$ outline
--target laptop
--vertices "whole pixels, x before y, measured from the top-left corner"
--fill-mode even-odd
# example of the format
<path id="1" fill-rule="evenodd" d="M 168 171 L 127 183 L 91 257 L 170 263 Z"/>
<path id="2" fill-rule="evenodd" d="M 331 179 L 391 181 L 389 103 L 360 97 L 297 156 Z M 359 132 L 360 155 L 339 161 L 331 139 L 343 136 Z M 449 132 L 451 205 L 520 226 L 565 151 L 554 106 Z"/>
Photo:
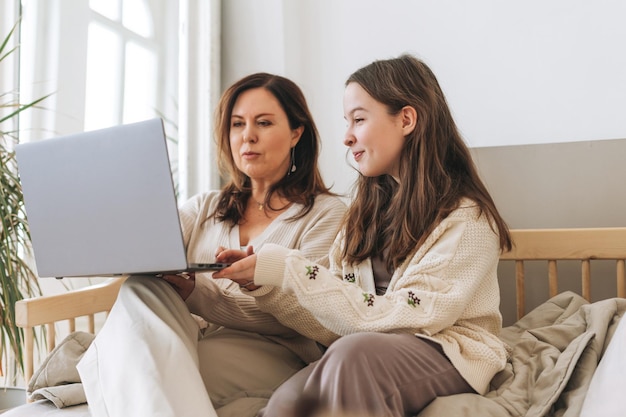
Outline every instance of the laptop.
<path id="1" fill-rule="evenodd" d="M 40 277 L 79 277 L 169 273 L 218 270 L 229 264 L 188 264 L 183 241 L 176 194 L 171 172 L 166 139 L 162 120 L 157 118 L 140 122 L 16 145 L 15 152 L 37 272 Z"/>

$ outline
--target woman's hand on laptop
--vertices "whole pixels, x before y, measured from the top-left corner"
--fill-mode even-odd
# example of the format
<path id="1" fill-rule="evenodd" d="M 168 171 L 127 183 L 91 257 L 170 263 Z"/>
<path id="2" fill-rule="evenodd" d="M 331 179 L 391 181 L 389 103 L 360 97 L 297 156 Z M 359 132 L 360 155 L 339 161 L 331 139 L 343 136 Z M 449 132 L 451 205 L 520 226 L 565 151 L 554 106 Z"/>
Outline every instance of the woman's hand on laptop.
<path id="1" fill-rule="evenodd" d="M 240 250 L 230 249 L 220 246 L 216 251 L 215 255 L 216 257 L 216 262 L 223 263 L 233 263 L 254 254 L 254 248 L 251 246 L 246 247 L 246 250 Z"/>
<path id="2" fill-rule="evenodd" d="M 166 281 L 176 290 L 183 300 L 186 300 L 192 292 L 195 287 L 195 272 L 190 272 L 186 273 L 174 275 L 161 275 L 160 277 Z"/>
<path id="3" fill-rule="evenodd" d="M 217 254 L 216 259 L 219 262 L 231 263 L 232 265 L 221 270 L 213 273 L 212 278 L 227 278 L 237 283 L 240 287 L 252 291 L 261 287 L 254 285 L 254 272 L 256 264 L 256 255 L 254 254 L 253 247 L 249 246 L 244 253 L 243 251 L 228 249 L 223 249 Z"/>

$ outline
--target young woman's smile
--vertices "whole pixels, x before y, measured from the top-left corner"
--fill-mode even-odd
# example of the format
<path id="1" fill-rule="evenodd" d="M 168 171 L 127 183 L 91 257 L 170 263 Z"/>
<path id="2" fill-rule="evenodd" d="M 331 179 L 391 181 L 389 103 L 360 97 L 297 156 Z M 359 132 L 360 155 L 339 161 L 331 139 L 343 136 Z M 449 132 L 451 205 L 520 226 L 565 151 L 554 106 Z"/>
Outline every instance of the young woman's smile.
<path id="1" fill-rule="evenodd" d="M 349 147 L 362 175 L 367 176 L 378 176 L 386 174 L 397 177 L 400 157 L 405 141 L 405 132 L 402 121 L 402 111 L 396 115 L 389 114 L 387 107 L 370 96 L 358 83 L 352 82 L 347 85 L 344 94 L 344 116 L 347 121 L 348 125 L 344 140 L 344 144 Z"/>

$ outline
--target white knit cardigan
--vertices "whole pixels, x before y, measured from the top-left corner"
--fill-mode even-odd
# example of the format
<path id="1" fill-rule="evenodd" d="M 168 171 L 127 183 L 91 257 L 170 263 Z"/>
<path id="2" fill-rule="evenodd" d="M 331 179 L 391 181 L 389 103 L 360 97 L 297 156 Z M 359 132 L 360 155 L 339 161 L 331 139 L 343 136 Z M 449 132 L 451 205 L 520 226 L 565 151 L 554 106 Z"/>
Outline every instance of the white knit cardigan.
<path id="1" fill-rule="evenodd" d="M 423 244 L 393 274 L 386 295 L 376 295 L 370 259 L 352 267 L 340 259 L 342 239 L 340 234 L 330 251 L 330 268 L 310 262 L 298 251 L 267 243 L 258 253 L 254 282 L 262 288 L 250 292 L 264 310 L 281 317 L 286 325 L 325 344 L 329 344 L 339 336 L 359 332 L 411 333 L 438 342 L 452 363 L 469 384 L 479 393 L 485 393 L 493 376 L 506 365 L 506 352 L 504 344 L 498 337 L 502 321 L 499 306 L 500 297 L 497 276 L 497 266 L 500 252 L 498 236 L 485 215 L 480 215 L 478 207 L 472 201 L 464 200 L 461 205 L 439 224 Z M 283 312 L 287 308 L 274 294 L 277 288 L 283 294 L 293 294 L 304 311 L 289 305 L 290 315 Z"/>

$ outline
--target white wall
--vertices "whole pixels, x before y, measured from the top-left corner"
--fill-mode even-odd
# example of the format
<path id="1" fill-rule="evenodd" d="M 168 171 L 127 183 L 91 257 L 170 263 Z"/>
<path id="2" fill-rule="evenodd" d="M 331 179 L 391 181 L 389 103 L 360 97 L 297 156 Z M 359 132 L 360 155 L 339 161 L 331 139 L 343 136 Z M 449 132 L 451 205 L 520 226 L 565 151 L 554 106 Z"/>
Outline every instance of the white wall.
<path id="1" fill-rule="evenodd" d="M 414 53 L 428 63 L 438 77 L 465 138 L 471 147 L 626 138 L 626 41 L 626 2 L 618 0 L 528 0 L 522 1 L 472 0 L 229 0 L 223 3 L 222 86 L 252 71 L 269 71 L 288 76 L 300 84 L 305 91 L 323 138 L 323 169 L 326 180 L 336 183 L 336 191 L 348 190 L 354 175 L 345 162 L 345 149 L 341 141 L 344 129 L 342 102 L 343 83 L 350 73 L 373 60 L 393 57 L 404 52 Z"/>

